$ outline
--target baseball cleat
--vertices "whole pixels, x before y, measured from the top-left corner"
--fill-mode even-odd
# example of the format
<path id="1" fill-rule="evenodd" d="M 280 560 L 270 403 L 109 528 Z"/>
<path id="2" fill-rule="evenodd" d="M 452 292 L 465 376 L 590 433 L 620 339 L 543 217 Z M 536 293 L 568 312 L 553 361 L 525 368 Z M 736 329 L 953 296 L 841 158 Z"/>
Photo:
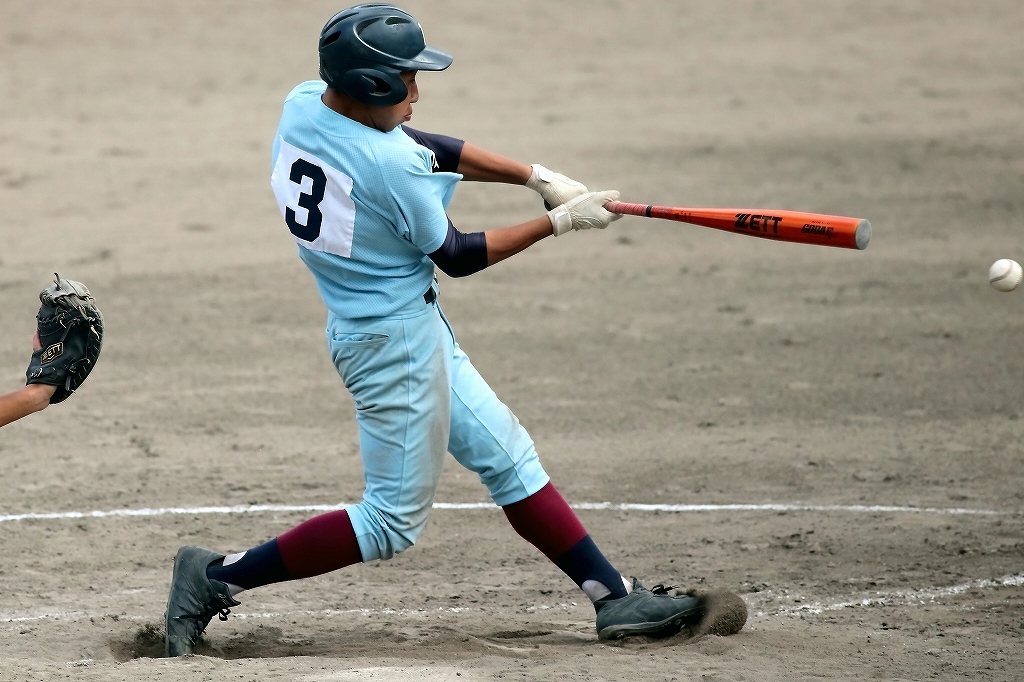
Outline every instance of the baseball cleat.
<path id="1" fill-rule="evenodd" d="M 191 654 L 203 631 L 214 615 L 219 615 L 220 620 L 226 620 L 231 608 L 241 603 L 231 597 L 225 583 L 207 578 L 206 569 L 213 562 L 224 558 L 224 555 L 201 548 L 186 546 L 179 549 L 175 557 L 171 586 L 165 616 L 166 628 L 165 653 L 169 657 Z"/>
<path id="2" fill-rule="evenodd" d="M 600 600 L 594 604 L 597 608 L 596 624 L 599 640 L 612 640 L 634 635 L 642 635 L 659 638 L 675 635 L 685 626 L 694 626 L 700 624 L 706 609 L 705 598 L 698 596 L 673 596 L 667 593 L 672 587 L 657 585 L 651 590 L 644 588 L 640 581 L 634 577 L 632 593 L 617 599 Z"/>

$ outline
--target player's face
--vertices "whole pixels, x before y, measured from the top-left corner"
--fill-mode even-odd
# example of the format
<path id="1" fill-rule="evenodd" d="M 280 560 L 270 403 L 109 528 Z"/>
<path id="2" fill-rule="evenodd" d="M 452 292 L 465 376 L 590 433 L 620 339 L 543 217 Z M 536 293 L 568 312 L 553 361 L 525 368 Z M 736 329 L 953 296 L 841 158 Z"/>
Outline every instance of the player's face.
<path id="1" fill-rule="evenodd" d="M 373 127 L 384 132 L 388 132 L 411 119 L 413 112 L 412 105 L 419 99 L 418 87 L 415 79 L 417 71 L 402 72 L 401 76 L 407 87 L 407 96 L 403 101 L 397 104 L 385 107 L 372 107 L 371 118 Z"/>

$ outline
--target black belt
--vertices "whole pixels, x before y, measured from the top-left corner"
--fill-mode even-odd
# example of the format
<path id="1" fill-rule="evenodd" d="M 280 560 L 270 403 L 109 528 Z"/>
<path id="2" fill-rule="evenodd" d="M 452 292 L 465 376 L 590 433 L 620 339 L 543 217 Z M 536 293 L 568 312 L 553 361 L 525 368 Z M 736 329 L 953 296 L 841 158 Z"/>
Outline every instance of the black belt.
<path id="1" fill-rule="evenodd" d="M 433 303 L 437 299 L 437 294 L 434 288 L 432 286 L 424 293 L 423 298 L 426 304 L 429 305 Z"/>

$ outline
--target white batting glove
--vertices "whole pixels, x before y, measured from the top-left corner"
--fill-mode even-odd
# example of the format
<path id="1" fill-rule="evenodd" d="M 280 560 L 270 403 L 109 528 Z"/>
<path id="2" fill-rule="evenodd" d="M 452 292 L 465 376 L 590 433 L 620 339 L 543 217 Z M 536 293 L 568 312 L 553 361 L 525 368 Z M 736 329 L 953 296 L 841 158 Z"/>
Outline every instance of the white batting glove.
<path id="1" fill-rule="evenodd" d="M 620 192 L 613 190 L 599 192 L 594 192 L 581 195 L 547 213 L 553 227 L 554 236 L 559 236 L 573 230 L 596 229 L 604 229 L 612 222 L 623 216 L 609 212 L 603 207 L 607 202 L 618 200 Z"/>
<path id="2" fill-rule="evenodd" d="M 526 184 L 527 187 L 541 194 L 547 208 L 550 209 L 564 204 L 570 200 L 589 191 L 586 186 L 561 174 L 553 172 L 539 164 L 532 164 L 532 174 Z"/>

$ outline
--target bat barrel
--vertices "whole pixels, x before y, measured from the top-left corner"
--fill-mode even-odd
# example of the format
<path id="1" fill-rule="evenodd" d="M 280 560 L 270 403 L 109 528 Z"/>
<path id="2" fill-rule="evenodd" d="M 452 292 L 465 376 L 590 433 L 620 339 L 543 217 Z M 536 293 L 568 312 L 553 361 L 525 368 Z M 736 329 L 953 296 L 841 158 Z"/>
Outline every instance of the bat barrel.
<path id="1" fill-rule="evenodd" d="M 678 208 L 614 201 L 605 204 L 606 210 L 619 214 L 658 218 L 693 224 L 767 239 L 862 250 L 867 247 L 872 235 L 872 229 L 869 221 L 865 219 L 776 209 L 690 208 Z"/>

